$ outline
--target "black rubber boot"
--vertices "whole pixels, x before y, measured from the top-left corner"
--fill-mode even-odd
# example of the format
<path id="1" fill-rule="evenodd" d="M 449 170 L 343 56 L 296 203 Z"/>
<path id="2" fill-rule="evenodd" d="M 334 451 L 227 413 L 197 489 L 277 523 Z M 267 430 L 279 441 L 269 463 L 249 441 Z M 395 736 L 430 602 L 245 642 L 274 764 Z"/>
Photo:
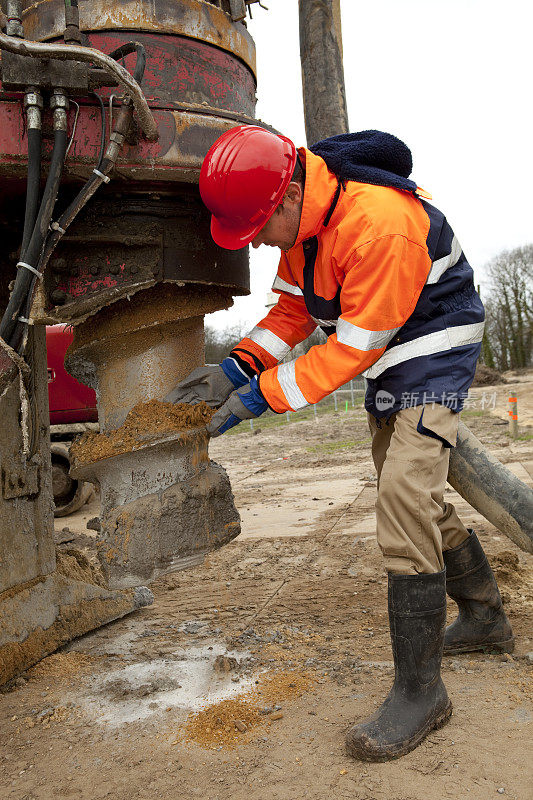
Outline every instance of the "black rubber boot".
<path id="1" fill-rule="evenodd" d="M 355 758 L 367 761 L 384 761 L 399 757 L 415 749 L 430 731 L 443 725 L 451 716 L 452 706 L 440 674 L 446 615 L 445 571 L 436 574 L 402 575 L 389 574 L 388 583 L 389 620 L 395 669 L 394 684 L 383 704 L 370 719 L 351 728 L 346 737 L 347 753 Z"/>
<path id="2" fill-rule="evenodd" d="M 459 616 L 445 631 L 444 653 L 449 654 L 483 650 L 496 650 L 500 652 L 512 652 L 514 648 L 514 640 L 511 625 L 503 609 L 501 598 L 494 575 L 474 530 L 469 529 L 469 537 L 457 547 L 442 552 L 446 569 L 446 587 L 448 595 L 456 602 L 459 608 Z"/>

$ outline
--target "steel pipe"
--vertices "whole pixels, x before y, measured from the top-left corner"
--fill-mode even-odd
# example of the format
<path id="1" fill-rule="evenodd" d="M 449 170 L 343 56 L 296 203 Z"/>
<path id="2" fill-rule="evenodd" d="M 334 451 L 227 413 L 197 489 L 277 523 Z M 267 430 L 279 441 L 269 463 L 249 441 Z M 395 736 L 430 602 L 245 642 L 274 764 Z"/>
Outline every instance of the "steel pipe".
<path id="1" fill-rule="evenodd" d="M 342 58 L 342 44 L 340 24 L 340 7 L 339 0 L 299 0 L 299 26 L 305 125 L 308 147 L 327 137 L 349 132 Z"/>
<path id="2" fill-rule="evenodd" d="M 459 422 L 457 446 L 451 450 L 448 482 L 463 498 L 499 530 L 507 536 L 519 547 L 526 552 L 533 553 L 533 490 L 521 481 L 485 449 L 483 445 L 463 423 Z"/>

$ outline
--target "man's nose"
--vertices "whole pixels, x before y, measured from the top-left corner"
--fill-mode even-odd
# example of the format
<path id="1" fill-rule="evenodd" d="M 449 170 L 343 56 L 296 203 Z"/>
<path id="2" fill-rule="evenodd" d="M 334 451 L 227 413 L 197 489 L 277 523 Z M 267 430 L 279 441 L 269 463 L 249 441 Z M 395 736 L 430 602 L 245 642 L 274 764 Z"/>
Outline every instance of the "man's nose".
<path id="1" fill-rule="evenodd" d="M 260 234 L 257 234 L 251 242 L 253 248 L 256 249 L 262 244 L 262 240 Z"/>

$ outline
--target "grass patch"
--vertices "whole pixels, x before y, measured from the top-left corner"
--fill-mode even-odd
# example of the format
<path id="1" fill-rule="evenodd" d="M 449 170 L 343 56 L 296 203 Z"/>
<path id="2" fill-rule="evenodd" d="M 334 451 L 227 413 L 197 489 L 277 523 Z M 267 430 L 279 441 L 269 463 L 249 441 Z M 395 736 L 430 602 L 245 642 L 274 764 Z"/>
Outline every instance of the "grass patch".
<path id="1" fill-rule="evenodd" d="M 371 442 L 371 438 L 369 437 L 359 440 L 345 440 L 331 441 L 318 444 L 306 449 L 308 453 L 332 453 L 343 450 L 352 448 L 353 447 Z"/>
<path id="2" fill-rule="evenodd" d="M 289 412 L 289 419 L 285 411 L 281 414 L 277 414 L 268 411 L 260 417 L 253 420 L 253 424 L 254 428 L 263 430 L 293 424 L 291 423 L 302 421 L 312 421 L 316 419 L 312 405 L 296 412 Z M 343 407 L 336 412 L 333 405 L 321 406 L 317 406 L 317 424 L 320 424 L 322 418 L 326 418 L 334 414 L 338 416 L 348 417 L 354 414 L 359 417 L 364 408 L 362 403 L 357 403 L 353 409 L 350 404 L 347 413 Z M 239 435 L 252 432 L 250 426 L 249 420 L 246 420 L 228 431 L 223 435 Z"/>

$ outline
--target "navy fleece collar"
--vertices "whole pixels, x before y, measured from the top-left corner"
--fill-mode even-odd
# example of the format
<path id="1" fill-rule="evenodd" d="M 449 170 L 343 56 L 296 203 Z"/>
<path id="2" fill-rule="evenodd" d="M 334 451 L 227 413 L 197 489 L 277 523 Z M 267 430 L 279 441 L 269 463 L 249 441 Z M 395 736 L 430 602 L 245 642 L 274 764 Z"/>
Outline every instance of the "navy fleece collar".
<path id="1" fill-rule="evenodd" d="M 311 152 L 323 159 L 328 167 L 339 179 L 350 180 L 415 192 L 418 184 L 408 178 L 412 170 L 412 157 L 410 149 L 400 140 L 391 134 L 374 130 L 343 134 L 325 139 L 310 147 Z"/>

